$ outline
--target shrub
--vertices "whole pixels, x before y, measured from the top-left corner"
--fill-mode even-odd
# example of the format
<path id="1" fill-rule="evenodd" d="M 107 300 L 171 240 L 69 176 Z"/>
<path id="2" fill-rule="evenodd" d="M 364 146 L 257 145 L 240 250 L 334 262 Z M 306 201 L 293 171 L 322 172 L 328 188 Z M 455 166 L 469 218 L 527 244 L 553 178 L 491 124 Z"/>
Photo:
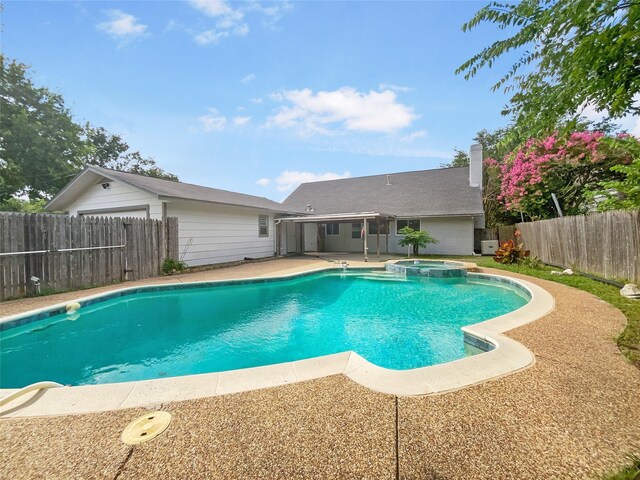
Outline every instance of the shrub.
<path id="1" fill-rule="evenodd" d="M 512 239 L 503 243 L 502 243 L 499 249 L 497 249 L 493 258 L 497 262 L 503 264 L 512 264 L 520 262 L 523 259 L 529 256 L 530 252 L 524 249 L 523 244 L 515 244 Z"/>
<path id="2" fill-rule="evenodd" d="M 523 266 L 526 267 L 537 270 L 541 270 L 544 269 L 545 265 L 538 257 L 532 256 L 525 256 L 520 258 L 518 263 Z"/>
<path id="3" fill-rule="evenodd" d="M 170 275 L 176 273 L 180 273 L 187 269 L 187 266 L 185 262 L 179 261 L 172 258 L 166 258 L 163 263 L 162 268 L 162 272 L 166 275 Z"/>
<path id="4" fill-rule="evenodd" d="M 429 244 L 435 244 L 439 243 L 438 240 L 433 237 L 425 230 L 415 230 L 409 227 L 405 227 L 398 231 L 404 237 L 399 241 L 399 245 L 403 246 L 407 246 L 411 245 L 413 248 L 413 255 L 417 257 L 420 247 L 425 247 Z"/>

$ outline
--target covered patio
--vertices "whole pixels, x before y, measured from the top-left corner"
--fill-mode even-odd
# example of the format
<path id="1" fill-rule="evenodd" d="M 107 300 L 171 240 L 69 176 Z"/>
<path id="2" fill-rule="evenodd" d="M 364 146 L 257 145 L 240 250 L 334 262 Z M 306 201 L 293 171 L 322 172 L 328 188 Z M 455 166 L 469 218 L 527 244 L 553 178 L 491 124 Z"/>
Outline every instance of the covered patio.
<path id="1" fill-rule="evenodd" d="M 276 251 L 281 255 L 293 253 L 302 254 L 312 252 L 321 253 L 339 251 L 327 246 L 327 236 L 339 236 L 340 224 L 351 224 L 351 239 L 355 240 L 359 238 L 363 241 L 360 246 L 365 262 L 369 260 L 369 235 L 375 234 L 375 251 L 378 258 L 381 254 L 381 235 L 384 235 L 384 253 L 389 254 L 389 223 L 395 220 L 395 216 L 380 212 L 354 212 L 354 213 L 314 214 L 299 216 L 284 217 L 276 219 Z M 358 233 L 355 229 L 355 225 L 360 225 Z M 347 246 L 346 253 L 352 250 Z"/>

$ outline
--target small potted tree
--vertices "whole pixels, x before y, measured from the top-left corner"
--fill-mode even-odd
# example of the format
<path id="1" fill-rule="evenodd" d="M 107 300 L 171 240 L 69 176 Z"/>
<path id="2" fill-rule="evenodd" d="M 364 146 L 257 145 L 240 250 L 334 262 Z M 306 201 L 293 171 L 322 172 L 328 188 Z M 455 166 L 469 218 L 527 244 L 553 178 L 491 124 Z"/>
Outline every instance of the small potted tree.
<path id="1" fill-rule="evenodd" d="M 438 240 L 433 237 L 425 230 L 415 230 L 409 227 L 405 227 L 398 231 L 404 237 L 398 242 L 402 246 L 413 246 L 413 256 L 418 256 L 420 247 L 425 247 L 429 244 L 435 244 L 439 243 Z"/>

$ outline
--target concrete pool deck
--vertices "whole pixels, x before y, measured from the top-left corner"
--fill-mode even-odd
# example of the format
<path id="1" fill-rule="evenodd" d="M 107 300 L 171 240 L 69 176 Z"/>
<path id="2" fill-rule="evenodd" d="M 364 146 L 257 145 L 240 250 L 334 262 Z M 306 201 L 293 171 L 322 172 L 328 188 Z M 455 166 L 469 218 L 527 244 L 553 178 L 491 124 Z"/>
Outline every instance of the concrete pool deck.
<path id="1" fill-rule="evenodd" d="M 581 478 L 598 475 L 625 462 L 625 453 L 640 453 L 640 372 L 622 358 L 612 339 L 624 327 L 625 318 L 617 309 L 582 291 L 529 277 L 528 281 L 540 285 L 556 298 L 556 309 L 542 319 L 508 332 L 508 336 L 527 346 L 536 355 L 536 363 L 526 370 L 455 392 L 423 397 L 397 397 L 371 391 L 340 375 L 263 390 L 163 404 L 162 408 L 175 416 L 168 430 L 151 442 L 132 447 L 120 443 L 121 430 L 145 409 L 133 409 L 83 415 L 0 420 L 0 447 L 3 453 L 2 478 L 275 478 L 398 478 Z M 296 258 L 252 264 L 177 277 L 154 279 L 150 283 L 216 279 L 288 273 L 326 265 L 324 260 Z M 92 290 L 1 304 L 2 315 L 39 308 L 96 292 Z"/>

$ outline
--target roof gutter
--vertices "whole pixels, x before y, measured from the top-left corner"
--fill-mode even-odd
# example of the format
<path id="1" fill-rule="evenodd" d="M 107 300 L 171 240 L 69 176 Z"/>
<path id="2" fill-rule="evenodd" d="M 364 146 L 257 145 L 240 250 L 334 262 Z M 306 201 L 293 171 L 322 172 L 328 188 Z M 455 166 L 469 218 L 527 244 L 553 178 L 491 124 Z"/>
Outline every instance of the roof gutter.
<path id="1" fill-rule="evenodd" d="M 268 211 L 268 212 L 284 214 L 299 214 L 299 212 L 294 212 L 283 210 L 278 210 L 265 207 L 261 207 L 235 203 L 224 202 L 208 200 L 183 197 L 179 197 L 166 195 L 158 195 L 158 200 L 179 200 L 193 202 L 202 202 L 212 204 L 232 206 Z"/>
<path id="2" fill-rule="evenodd" d="M 395 216 L 393 215 L 377 212 L 365 212 L 357 213 L 353 213 L 327 214 L 310 215 L 293 217 L 285 217 L 278 219 L 281 222 L 305 223 L 316 222 L 330 222 L 369 219 L 383 218 L 388 219 L 395 218 Z"/>

